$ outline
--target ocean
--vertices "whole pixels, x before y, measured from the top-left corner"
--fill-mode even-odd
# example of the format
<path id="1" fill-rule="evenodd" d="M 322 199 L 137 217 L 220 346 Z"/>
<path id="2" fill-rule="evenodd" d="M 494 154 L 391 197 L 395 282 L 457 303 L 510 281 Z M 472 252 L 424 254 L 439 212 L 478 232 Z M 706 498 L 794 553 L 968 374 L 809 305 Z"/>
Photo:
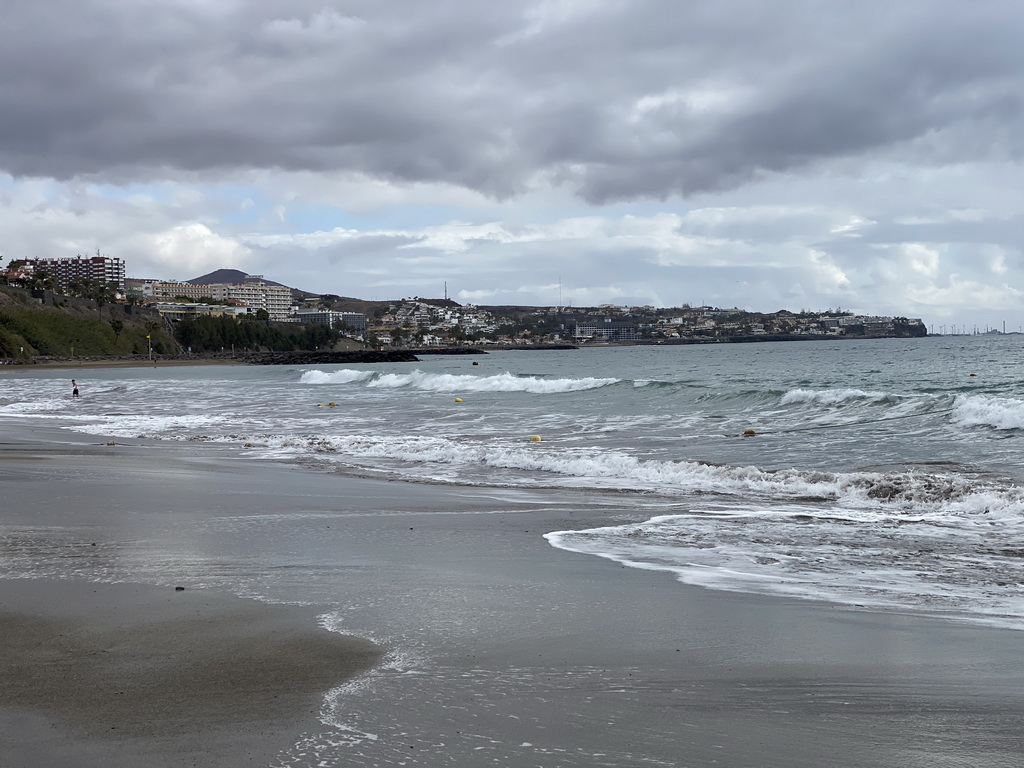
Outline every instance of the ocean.
<path id="1" fill-rule="evenodd" d="M 114 447 L 57 470 L 72 481 L 101 471 L 109 508 L 76 520 L 28 512 L 0 529 L 0 577 L 122 581 L 207 588 L 269 602 L 323 605 L 322 627 L 379 641 L 391 651 L 380 668 L 329 693 L 319 717 L 324 729 L 304 734 L 272 767 L 412 765 L 677 765 L 684 744 L 692 765 L 748 765 L 771 734 L 790 734 L 787 749 L 763 765 L 934 765 L 927 728 L 913 746 L 874 715 L 892 705 L 916 712 L 938 684 L 885 694 L 885 679 L 906 669 L 949 669 L 946 688 L 978 674 L 987 656 L 970 661 L 976 635 L 916 633 L 900 617 L 915 616 L 1014 645 L 993 629 L 1024 630 L 1024 426 L 1023 337 L 1013 335 L 688 346 L 643 346 L 422 357 L 421 362 L 383 365 L 11 369 L 0 372 L 0 425 Z M 135 465 L 118 460 L 143 448 L 169 457 L 161 477 L 127 477 Z M 219 480 L 238 467 L 266 467 L 266 480 L 249 490 Z M 939 709 L 934 733 L 959 733 L 957 709 Z M 793 606 L 824 606 L 832 624 L 794 618 Z M 833 750 L 825 761 L 813 750 L 827 732 Z M 174 484 L 188 485 L 190 505 L 175 504 Z M 843 677 L 814 678 L 840 658 Z M 861 750 L 858 727 L 876 736 L 872 750 Z M 1007 676 L 1007 706 L 1017 707 L 1015 678 Z M 778 684 L 763 682 L 761 663 L 781 676 Z M 996 694 L 999 676 L 977 683 Z M 77 378 L 82 398 L 71 399 L 71 376 Z"/>
<path id="2" fill-rule="evenodd" d="M 78 376 L 83 398 L 72 400 L 67 371 L 16 369 L 0 379 L 0 418 L 39 421 L 91 435 L 189 443 L 195 450 L 238 450 L 252 459 L 291 462 L 310 469 L 408 482 L 485 489 L 585 490 L 643 510 L 644 519 L 627 525 L 543 533 L 551 546 L 616 561 L 630 567 L 668 571 L 685 583 L 712 589 L 784 595 L 873 608 L 899 608 L 1024 629 L 1024 466 L 1020 461 L 1024 430 L 1024 336 L 1003 336 L 689 346 L 638 346 L 555 351 L 509 351 L 470 356 L 424 356 L 419 363 L 301 367 L 223 366 L 88 369 Z"/>

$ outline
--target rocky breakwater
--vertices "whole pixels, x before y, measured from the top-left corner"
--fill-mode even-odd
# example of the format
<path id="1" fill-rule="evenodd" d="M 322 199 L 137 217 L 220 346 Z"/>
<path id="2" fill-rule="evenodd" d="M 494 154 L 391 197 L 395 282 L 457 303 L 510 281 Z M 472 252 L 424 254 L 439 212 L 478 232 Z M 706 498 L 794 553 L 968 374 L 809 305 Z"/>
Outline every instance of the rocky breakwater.
<path id="1" fill-rule="evenodd" d="M 241 359 L 246 363 L 260 365 L 288 365 L 331 364 L 408 362 L 417 362 L 418 358 L 409 350 L 356 350 L 340 352 L 320 351 L 270 352 L 245 354 Z"/>

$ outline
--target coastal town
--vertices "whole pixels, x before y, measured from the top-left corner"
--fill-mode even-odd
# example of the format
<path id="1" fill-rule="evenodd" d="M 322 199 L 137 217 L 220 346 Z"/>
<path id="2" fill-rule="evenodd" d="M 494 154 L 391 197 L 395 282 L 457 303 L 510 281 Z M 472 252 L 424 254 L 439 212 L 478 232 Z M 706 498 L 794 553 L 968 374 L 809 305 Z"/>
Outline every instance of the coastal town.
<path id="1" fill-rule="evenodd" d="M 124 261 L 98 254 L 87 257 L 12 260 L 0 274 L 0 283 L 27 291 L 42 304 L 55 305 L 54 296 L 67 296 L 94 301 L 98 306 L 122 304 L 155 312 L 180 343 L 192 341 L 174 330 L 200 318 L 257 318 L 269 323 L 324 327 L 336 336 L 377 348 L 427 348 L 489 346 L 672 344 L 839 338 L 911 337 L 928 335 L 923 321 L 916 318 L 865 315 L 839 309 L 756 312 L 736 307 L 696 306 L 665 307 L 600 305 L 596 307 L 550 306 L 546 307 L 462 305 L 449 298 L 409 297 L 391 301 L 368 301 L 331 294 L 314 294 L 235 270 L 220 270 L 186 282 L 126 277 Z"/>

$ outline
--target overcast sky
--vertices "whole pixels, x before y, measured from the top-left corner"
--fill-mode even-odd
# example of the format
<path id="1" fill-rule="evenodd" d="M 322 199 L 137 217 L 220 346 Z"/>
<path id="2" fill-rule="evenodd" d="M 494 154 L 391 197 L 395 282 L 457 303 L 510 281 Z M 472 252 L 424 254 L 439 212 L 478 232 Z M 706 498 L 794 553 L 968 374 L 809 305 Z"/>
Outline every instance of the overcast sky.
<path id="1" fill-rule="evenodd" d="M 704 303 L 762 311 L 835 308 L 922 318 L 930 325 L 1024 326 L 1024 2 L 728 0 L 316 0 L 45 0 L 5 5 L 0 32 L 0 255 L 8 259 L 101 253 L 125 259 L 130 277 L 189 279 L 218 268 L 237 268 L 305 290 L 374 299 L 448 295 L 464 304 L 674 305 Z"/>

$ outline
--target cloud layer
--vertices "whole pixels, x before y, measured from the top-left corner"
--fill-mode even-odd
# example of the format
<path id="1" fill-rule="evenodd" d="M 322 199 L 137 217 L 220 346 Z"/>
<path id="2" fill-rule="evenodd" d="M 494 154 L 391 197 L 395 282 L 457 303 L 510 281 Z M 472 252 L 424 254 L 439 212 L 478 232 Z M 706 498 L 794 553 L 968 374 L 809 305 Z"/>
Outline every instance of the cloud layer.
<path id="1" fill-rule="evenodd" d="M 951 317 L 981 303 L 1003 313 L 1021 310 L 1020 162 L 1024 132 L 1024 5 L 1006 0 L 974 5 L 917 0 L 899 2 L 600 0 L 482 3 L 476 0 L 308 2 L 56 0 L 11 6 L 0 20 L 4 77 L 0 115 L 0 212 L 6 256 L 103 247 L 150 270 L 175 269 L 180 278 L 223 265 L 264 272 L 286 281 L 331 270 L 340 273 L 335 292 L 432 293 L 429 287 L 451 277 L 468 295 L 550 304 L 541 287 L 571 282 L 584 298 L 674 303 L 714 295 L 726 303 L 836 305 Z"/>

